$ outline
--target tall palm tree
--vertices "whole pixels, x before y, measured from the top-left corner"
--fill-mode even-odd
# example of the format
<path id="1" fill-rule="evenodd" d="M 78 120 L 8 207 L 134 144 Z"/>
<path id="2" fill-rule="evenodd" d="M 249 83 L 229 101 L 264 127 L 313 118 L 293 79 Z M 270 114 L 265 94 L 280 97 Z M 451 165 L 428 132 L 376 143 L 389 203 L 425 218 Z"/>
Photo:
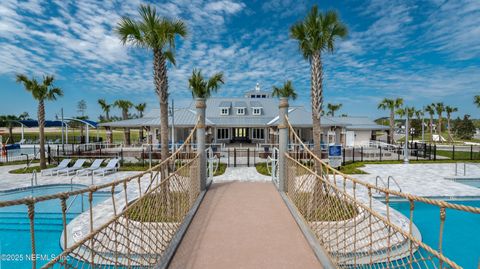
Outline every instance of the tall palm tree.
<path id="1" fill-rule="evenodd" d="M 291 27 L 290 32 L 292 38 L 297 40 L 299 48 L 303 55 L 310 63 L 311 81 L 311 99 L 313 127 L 314 149 L 314 154 L 320 157 L 321 151 L 320 145 L 321 141 L 321 131 L 320 118 L 322 114 L 323 98 L 323 72 L 322 53 L 327 52 L 333 53 L 337 39 L 346 37 L 348 32 L 347 28 L 340 20 L 336 11 L 328 11 L 324 13 L 319 12 L 318 7 L 314 5 L 303 21 L 298 22 Z"/>
<path id="2" fill-rule="evenodd" d="M 168 137 L 168 90 L 167 61 L 175 65 L 175 58 L 174 54 L 175 46 L 175 39 L 177 36 L 184 37 L 187 35 L 186 25 L 181 20 L 171 20 L 161 17 L 156 11 L 156 9 L 149 6 L 140 5 L 139 12 L 141 19 L 137 21 L 127 17 L 123 17 L 117 28 L 117 31 L 123 44 L 131 44 L 137 47 L 150 49 L 153 53 L 153 67 L 155 91 L 159 99 L 160 105 L 160 123 L 161 145 L 161 158 L 165 159 L 169 156 Z"/>
<path id="3" fill-rule="evenodd" d="M 212 93 L 216 92 L 220 86 L 220 84 L 224 84 L 224 78 L 222 72 L 214 74 L 211 78 L 207 80 L 203 76 L 200 70 L 194 69 L 191 76 L 188 81 L 189 85 L 189 89 L 191 90 L 193 98 L 202 98 L 206 99 L 210 97 Z"/>
<path id="4" fill-rule="evenodd" d="M 105 114 L 105 119 L 107 122 L 111 120 L 110 119 L 109 113 L 112 105 L 107 103 L 105 99 L 98 99 L 98 103 Z"/>
<path id="5" fill-rule="evenodd" d="M 272 89 L 272 96 L 275 97 L 281 97 L 292 98 L 292 100 L 295 100 L 297 98 L 297 94 L 295 89 L 294 88 L 291 80 L 287 80 L 283 85 L 282 87 L 273 86 Z"/>
<path id="6" fill-rule="evenodd" d="M 34 78 L 29 79 L 26 75 L 18 74 L 16 78 L 17 83 L 23 84 L 25 90 L 31 93 L 33 98 L 38 101 L 38 106 L 37 110 L 39 130 L 40 146 L 39 152 L 40 156 L 40 169 L 46 169 L 45 146 L 45 135 L 44 131 L 45 123 L 45 101 L 54 101 L 59 97 L 63 96 L 63 91 L 59 88 L 53 85 L 54 80 L 54 76 L 44 76 L 41 83 Z"/>
<path id="7" fill-rule="evenodd" d="M 143 114 L 145 110 L 146 106 L 146 103 L 140 103 L 136 105 L 135 108 L 139 114 L 139 117 L 142 118 L 143 118 Z M 139 135 L 140 137 L 140 141 L 143 141 L 144 135 L 144 127 L 142 126 L 140 126 L 140 131 Z"/>
<path id="8" fill-rule="evenodd" d="M 451 133 L 451 117 L 452 113 L 457 112 L 458 110 L 458 108 L 449 106 L 448 105 L 445 107 L 445 111 L 447 116 L 447 129 L 449 138 L 452 143 L 453 141 L 453 137 Z"/>
<path id="9" fill-rule="evenodd" d="M 414 111 L 415 116 L 420 123 L 421 124 L 422 132 L 422 142 L 424 142 L 423 139 L 424 139 L 423 135 L 424 135 L 423 129 L 424 131 L 424 111 L 421 109 L 417 110 Z"/>
<path id="10" fill-rule="evenodd" d="M 480 95 L 476 95 L 475 97 L 474 95 L 474 104 L 476 104 L 479 109 L 480 107 Z"/>
<path id="11" fill-rule="evenodd" d="M 129 110 L 133 105 L 130 101 L 126 100 L 117 100 L 114 102 L 114 106 L 118 107 L 122 112 L 122 116 L 123 120 L 127 120 L 129 116 Z M 130 129 L 128 128 L 124 128 L 124 141 L 125 145 L 129 146 L 130 144 Z"/>
<path id="12" fill-rule="evenodd" d="M 378 109 L 386 110 L 390 110 L 390 120 L 389 122 L 390 128 L 388 140 L 388 143 L 392 144 L 395 142 L 394 139 L 395 118 L 395 110 L 399 108 L 403 105 L 403 100 L 402 98 L 398 98 L 394 99 L 384 98 L 378 105 Z"/>
<path id="13" fill-rule="evenodd" d="M 28 112 L 24 112 L 22 113 L 18 116 L 19 120 L 27 120 L 29 118 L 29 114 Z"/>
<path id="14" fill-rule="evenodd" d="M 429 112 L 429 121 L 430 139 L 430 143 L 434 142 L 433 141 L 433 118 L 435 114 L 435 108 L 434 104 L 433 104 L 425 106 L 425 110 L 428 114 Z"/>
<path id="15" fill-rule="evenodd" d="M 440 141 L 441 141 L 442 129 L 442 120 L 443 122 L 442 114 L 445 110 L 445 107 L 443 103 L 441 102 L 434 104 L 434 107 L 436 112 L 438 116 L 438 120 L 437 122 L 438 124 L 437 131 L 440 137 Z"/>
<path id="16" fill-rule="evenodd" d="M 342 105 L 343 104 L 332 104 L 328 103 L 327 107 L 328 109 L 328 113 L 326 114 L 333 117 L 335 116 L 335 112 L 341 109 Z"/>

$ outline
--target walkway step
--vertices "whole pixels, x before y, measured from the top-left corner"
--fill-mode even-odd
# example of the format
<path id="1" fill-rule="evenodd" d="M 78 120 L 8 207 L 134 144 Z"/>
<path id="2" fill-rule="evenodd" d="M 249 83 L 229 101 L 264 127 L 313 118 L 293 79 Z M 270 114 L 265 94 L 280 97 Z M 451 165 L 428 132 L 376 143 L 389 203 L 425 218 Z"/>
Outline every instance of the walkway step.
<path id="1" fill-rule="evenodd" d="M 273 184 L 269 183 L 239 182 L 214 183 L 207 193 L 195 216 L 170 265 L 170 269 L 207 268 L 211 269 L 220 268 L 240 268 L 244 269 L 255 268 L 273 268 L 277 269 L 286 268 L 322 268 L 313 252 Z"/>

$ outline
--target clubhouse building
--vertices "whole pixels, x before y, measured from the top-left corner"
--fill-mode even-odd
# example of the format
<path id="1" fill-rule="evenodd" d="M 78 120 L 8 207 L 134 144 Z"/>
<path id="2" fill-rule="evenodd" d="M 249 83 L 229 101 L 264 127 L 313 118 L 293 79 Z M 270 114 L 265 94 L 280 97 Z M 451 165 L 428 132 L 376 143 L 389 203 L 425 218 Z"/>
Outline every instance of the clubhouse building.
<path id="1" fill-rule="evenodd" d="M 207 99 L 206 119 L 207 129 L 207 143 L 224 144 L 233 144 L 237 143 L 248 144 L 278 144 L 278 99 L 272 97 L 270 92 L 262 91 L 257 83 L 255 89 L 248 91 L 241 97 L 211 98 Z M 335 117 L 321 116 L 322 138 L 323 144 L 341 144 L 346 147 L 369 145 L 370 141 L 375 140 L 378 132 L 388 132 L 388 126 L 379 125 L 367 117 Z M 159 109 L 153 109 L 141 118 L 103 123 L 99 125 L 107 130 L 128 128 L 133 129 L 143 129 L 146 136 L 139 143 L 150 143 L 155 144 L 159 143 L 160 114 Z M 196 119 L 195 103 L 186 108 L 175 109 L 173 117 L 169 116 L 169 141 L 172 135 L 171 129 L 173 125 L 175 143 L 182 143 L 195 125 Z M 289 118 L 292 125 L 305 143 L 313 143 L 312 128 L 312 119 L 311 112 L 302 106 L 290 106 L 289 111 Z"/>

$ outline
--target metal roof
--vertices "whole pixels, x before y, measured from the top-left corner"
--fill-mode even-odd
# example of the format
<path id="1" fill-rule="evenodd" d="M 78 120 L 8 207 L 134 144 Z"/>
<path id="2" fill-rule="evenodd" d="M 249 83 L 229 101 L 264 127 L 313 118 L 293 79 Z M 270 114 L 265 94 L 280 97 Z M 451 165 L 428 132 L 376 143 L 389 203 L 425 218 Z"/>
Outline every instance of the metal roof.
<path id="1" fill-rule="evenodd" d="M 261 103 L 261 102 L 254 100 L 256 101 L 250 101 L 250 107 L 260 108 L 263 107 Z"/>
<path id="2" fill-rule="evenodd" d="M 245 108 L 247 107 L 247 103 L 243 101 L 237 101 L 234 103 L 234 107 L 239 108 Z"/>
<path id="3" fill-rule="evenodd" d="M 224 101 L 220 103 L 219 106 L 219 107 L 224 108 L 230 108 L 232 103 L 229 101 Z"/>

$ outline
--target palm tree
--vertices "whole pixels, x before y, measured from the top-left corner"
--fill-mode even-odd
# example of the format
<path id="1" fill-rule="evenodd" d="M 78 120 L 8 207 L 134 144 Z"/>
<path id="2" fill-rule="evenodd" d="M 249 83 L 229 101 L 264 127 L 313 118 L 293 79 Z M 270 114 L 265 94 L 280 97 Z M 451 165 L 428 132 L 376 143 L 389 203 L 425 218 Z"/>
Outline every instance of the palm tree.
<path id="1" fill-rule="evenodd" d="M 41 83 L 34 78 L 29 79 L 26 75 L 18 74 L 16 78 L 17 83 L 22 83 L 26 91 L 30 92 L 33 98 L 38 101 L 38 119 L 39 131 L 40 147 L 39 151 L 40 155 L 40 169 L 46 169 L 45 146 L 45 136 L 44 132 L 45 122 L 45 101 L 54 101 L 59 97 L 63 96 L 63 91 L 59 88 L 53 85 L 54 80 L 54 76 L 44 76 Z"/>
<path id="2" fill-rule="evenodd" d="M 438 116 L 438 120 L 437 122 L 438 124 L 437 131 L 439 135 L 440 140 L 438 141 L 441 141 L 442 129 L 442 114 L 445 110 L 445 107 L 443 103 L 441 102 L 434 104 L 434 107 L 436 112 Z"/>
<path id="3" fill-rule="evenodd" d="M 19 120 L 27 120 L 29 118 L 29 114 L 28 112 L 24 112 L 22 113 L 18 116 Z"/>
<path id="4" fill-rule="evenodd" d="M 445 108 L 445 109 L 447 116 L 447 129 L 449 138 L 452 143 L 453 141 L 453 137 L 451 133 L 451 114 L 458 111 L 458 108 L 449 106 L 447 105 Z"/>
<path id="5" fill-rule="evenodd" d="M 272 89 L 272 96 L 275 97 L 279 97 L 292 98 L 292 100 L 295 100 L 297 98 L 297 94 L 294 88 L 291 80 L 287 80 L 283 85 L 282 87 L 273 86 Z"/>
<path id="6" fill-rule="evenodd" d="M 320 118 L 322 113 L 323 99 L 323 73 L 322 52 L 328 52 L 333 53 L 337 39 L 346 37 L 348 31 L 346 26 L 340 20 L 336 11 L 329 11 L 322 13 L 318 11 L 318 7 L 314 5 L 303 21 L 298 22 L 291 27 L 290 32 L 292 38 L 298 41 L 299 48 L 303 55 L 310 63 L 311 79 L 311 99 L 313 127 L 314 149 L 314 154 L 320 157 L 321 151 L 320 145 L 321 141 L 321 131 Z"/>
<path id="7" fill-rule="evenodd" d="M 114 106 L 118 107 L 122 112 L 122 116 L 123 120 L 128 120 L 129 110 L 133 105 L 130 101 L 126 100 L 117 100 L 114 102 Z M 125 145 L 129 146 L 130 144 L 130 129 L 128 128 L 124 128 L 124 141 Z"/>
<path id="8" fill-rule="evenodd" d="M 145 110 L 146 106 L 146 103 L 141 103 L 137 105 L 136 104 L 135 108 L 139 114 L 139 117 L 142 118 L 143 118 L 143 114 Z M 144 135 L 144 127 L 142 126 L 140 126 L 140 131 L 139 135 L 140 137 L 140 141 L 143 141 Z"/>
<path id="9" fill-rule="evenodd" d="M 433 141 L 433 118 L 435 114 L 435 108 L 434 104 L 430 104 L 432 105 L 428 105 L 425 107 L 425 111 L 429 113 L 430 119 L 429 125 L 430 135 L 430 143 L 434 142 Z"/>
<path id="10" fill-rule="evenodd" d="M 157 14 L 156 9 L 149 6 L 140 5 L 139 12 L 141 20 L 137 21 L 127 17 L 123 17 L 117 28 L 117 31 L 123 44 L 131 44 L 137 47 L 147 48 L 153 51 L 153 67 L 155 91 L 159 99 L 160 105 L 160 123 L 161 145 L 161 158 L 166 159 L 169 153 L 168 140 L 168 90 L 167 61 L 175 65 L 175 58 L 174 53 L 176 36 L 186 37 L 187 33 L 187 29 L 183 21 L 177 20 L 171 20 L 161 17 Z"/>
<path id="11" fill-rule="evenodd" d="M 332 104 L 328 103 L 327 107 L 328 109 L 328 113 L 326 114 L 333 117 L 335 116 L 335 112 L 341 109 L 342 105 L 343 104 Z"/>
<path id="12" fill-rule="evenodd" d="M 476 95 L 475 97 L 474 95 L 474 104 L 476 104 L 479 109 L 480 107 L 480 95 Z"/>
<path id="13" fill-rule="evenodd" d="M 396 109 L 400 108 L 403 104 L 403 100 L 402 98 L 398 98 L 394 99 L 384 98 L 379 104 L 377 108 L 379 109 L 386 110 L 390 110 L 390 129 L 389 134 L 388 143 L 392 144 L 395 142 L 394 139 L 395 118 L 395 109 Z"/>
<path id="14" fill-rule="evenodd" d="M 98 99 L 98 101 L 97 101 L 103 111 L 104 113 L 105 111 L 105 119 L 107 122 L 111 120 L 110 119 L 109 113 L 112 105 L 107 103 L 105 99 Z"/>
<path id="15" fill-rule="evenodd" d="M 424 111 L 420 109 L 419 110 L 415 110 L 414 113 L 417 119 L 420 122 L 422 130 L 422 142 L 425 142 L 423 141 L 424 137 L 423 138 L 424 133 L 423 131 L 424 129 L 424 123 L 423 119 L 424 115 Z"/>
<path id="16" fill-rule="evenodd" d="M 212 93 L 216 92 L 220 86 L 220 84 L 224 84 L 224 80 L 222 72 L 214 74 L 208 81 L 204 78 L 200 70 L 194 69 L 191 76 L 188 81 L 189 85 L 189 89 L 191 90 L 193 98 L 199 98 L 206 99 L 210 97 Z"/>

